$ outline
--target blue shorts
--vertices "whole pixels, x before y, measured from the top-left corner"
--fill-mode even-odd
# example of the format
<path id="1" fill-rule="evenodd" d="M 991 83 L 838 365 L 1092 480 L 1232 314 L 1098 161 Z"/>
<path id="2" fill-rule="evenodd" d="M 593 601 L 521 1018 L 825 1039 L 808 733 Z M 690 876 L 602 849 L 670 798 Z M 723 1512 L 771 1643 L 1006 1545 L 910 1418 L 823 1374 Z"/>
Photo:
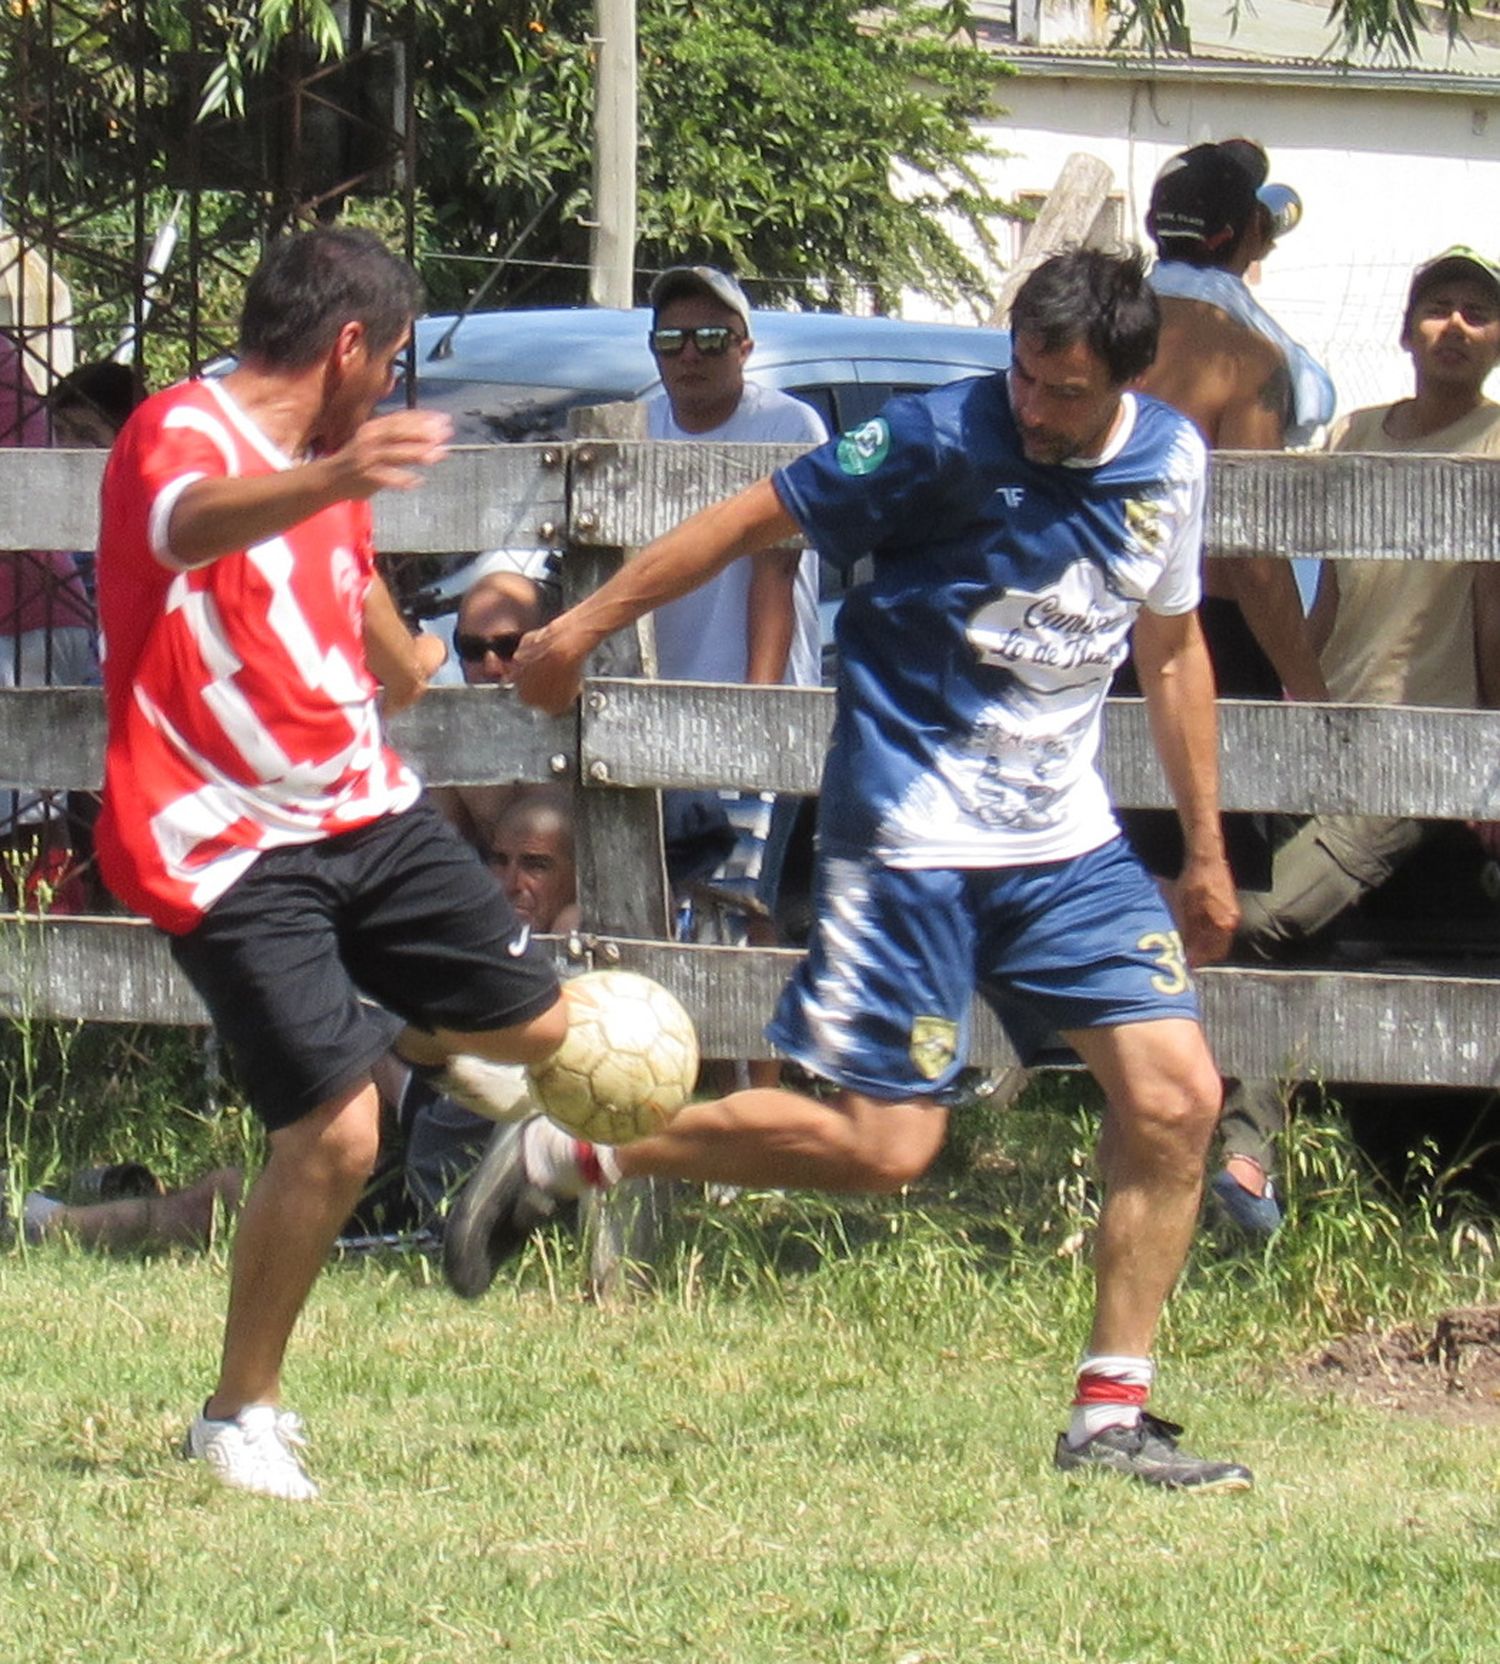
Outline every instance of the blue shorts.
<path id="1" fill-rule="evenodd" d="M 885 1100 L 941 1095 L 952 1086 L 968 1055 L 971 1002 L 977 989 L 995 1013 L 1025 1065 L 1057 1051 L 1059 1031 L 1173 1018 L 1199 1019 L 1199 1009 L 1177 931 L 1157 888 L 1121 837 L 1068 861 L 997 869 L 894 869 L 869 861 L 827 856 L 819 862 L 815 926 L 806 957 L 784 991 L 766 1035 L 779 1052 L 834 1083 Z"/>

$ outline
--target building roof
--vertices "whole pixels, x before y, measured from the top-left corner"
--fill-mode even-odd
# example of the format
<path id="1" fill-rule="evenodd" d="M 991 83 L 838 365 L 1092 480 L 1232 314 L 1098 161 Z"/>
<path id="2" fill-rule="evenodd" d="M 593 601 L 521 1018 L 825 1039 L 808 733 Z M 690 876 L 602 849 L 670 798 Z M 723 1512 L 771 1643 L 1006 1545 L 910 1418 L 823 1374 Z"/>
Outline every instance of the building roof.
<path id="1" fill-rule="evenodd" d="M 1151 53 L 1139 46 L 1022 46 L 1015 41 L 1014 0 L 974 0 L 980 43 L 1014 64 L 1023 75 L 1054 77 L 1143 77 L 1241 84 L 1258 82 L 1388 92 L 1421 92 L 1467 96 L 1500 96 L 1500 29 L 1494 19 L 1478 13 L 1467 27 L 1469 38 L 1449 44 L 1436 8 L 1432 30 L 1419 36 L 1417 55 L 1409 61 L 1391 48 L 1379 54 L 1348 47 L 1329 18 L 1326 0 L 1243 0 L 1236 8 L 1230 0 L 1185 0 L 1190 47 Z"/>

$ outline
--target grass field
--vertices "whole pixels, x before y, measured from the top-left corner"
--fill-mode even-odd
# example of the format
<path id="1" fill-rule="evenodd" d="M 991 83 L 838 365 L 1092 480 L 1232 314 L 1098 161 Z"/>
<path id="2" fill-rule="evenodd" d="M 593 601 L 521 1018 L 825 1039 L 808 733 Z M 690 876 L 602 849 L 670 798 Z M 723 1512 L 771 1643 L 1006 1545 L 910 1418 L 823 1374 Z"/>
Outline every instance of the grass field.
<path id="1" fill-rule="evenodd" d="M 1227 1257 L 1202 1243 L 1162 1337 L 1159 1409 L 1188 1424 L 1190 1446 L 1248 1461 L 1259 1478 L 1250 1496 L 1194 1499 L 1054 1475 L 1049 1460 L 1089 1302 L 1087 1127 L 1070 1083 L 991 1123 L 960 1128 L 951 1159 L 920 1195 L 842 1207 L 750 1196 L 690 1216 L 654 1293 L 614 1309 L 585 1304 L 575 1246 L 551 1237 L 478 1305 L 455 1303 L 415 1257 L 339 1264 L 322 1280 L 294 1345 L 288 1395 L 309 1421 L 324 1502 L 301 1509 L 226 1493 L 172 1452 L 213 1368 L 224 1287 L 224 1255 L 106 1262 L 60 1248 L 0 1252 L 0 1645 L 15 1660 L 372 1664 L 615 1661 L 1141 1664 L 1483 1664 L 1500 1656 L 1500 1430 L 1394 1417 L 1311 1389 L 1296 1364 L 1329 1334 L 1495 1297 L 1492 1236 L 1436 1199 L 1393 1200 L 1364 1176 L 1337 1132 L 1309 1126 L 1298 1145 L 1292 1225 L 1269 1255 Z"/>

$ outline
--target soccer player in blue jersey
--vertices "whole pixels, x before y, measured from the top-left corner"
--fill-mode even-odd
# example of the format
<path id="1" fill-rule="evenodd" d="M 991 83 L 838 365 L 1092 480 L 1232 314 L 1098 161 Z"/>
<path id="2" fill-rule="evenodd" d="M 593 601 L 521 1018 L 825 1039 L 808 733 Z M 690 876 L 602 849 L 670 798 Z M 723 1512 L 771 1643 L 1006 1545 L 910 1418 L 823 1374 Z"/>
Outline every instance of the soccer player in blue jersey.
<path id="1" fill-rule="evenodd" d="M 873 579 L 848 595 L 838 620 L 838 713 L 820 801 L 817 919 L 811 943 L 767 1030 L 777 1048 L 838 1088 L 828 1102 L 781 1090 L 749 1090 L 685 1109 L 663 1133 L 615 1150 L 579 1144 L 543 1119 L 499 1136 L 449 1229 L 451 1282 L 475 1294 L 561 1196 L 636 1175 L 832 1191 L 894 1191 L 923 1173 L 945 1137 L 945 1100 L 964 1061 L 973 993 L 989 1001 L 1025 1062 L 1041 1059 L 1060 1035 L 1099 1079 L 1109 1100 L 1099 1148 L 1106 1189 L 1096 1244 L 1097 1309 L 1057 1467 L 1111 1469 L 1169 1489 L 1247 1489 L 1247 1469 L 1180 1450 L 1175 1426 L 1146 1413 L 1155 1326 L 1191 1241 L 1222 1086 L 1199 1023 L 1189 966 L 1223 954 L 1238 915 L 1219 830 L 1213 680 L 1197 622 L 1206 451 L 1192 424 L 1164 404 L 1129 391 L 1155 355 L 1159 313 L 1139 259 L 1083 250 L 1047 260 L 1014 300 L 1012 370 L 892 401 L 880 416 L 676 528 L 592 596 L 521 644 L 515 684 L 524 700 L 558 713 L 577 696 L 585 656 L 609 634 L 755 550 L 803 539 L 843 566 L 873 555 Z M 1095 763 L 1103 698 L 1131 637 L 1157 744 L 1187 845 L 1172 916 L 1121 838 Z"/>

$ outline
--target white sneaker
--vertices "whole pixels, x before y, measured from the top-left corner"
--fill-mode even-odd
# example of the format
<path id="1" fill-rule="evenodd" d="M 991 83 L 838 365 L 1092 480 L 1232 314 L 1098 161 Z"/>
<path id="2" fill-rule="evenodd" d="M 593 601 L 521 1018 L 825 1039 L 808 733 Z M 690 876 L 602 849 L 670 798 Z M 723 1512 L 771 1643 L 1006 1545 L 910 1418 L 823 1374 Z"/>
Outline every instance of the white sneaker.
<path id="1" fill-rule="evenodd" d="M 294 1413 L 265 1404 L 246 1405 L 233 1419 L 215 1420 L 200 1413 L 190 1425 L 183 1448 L 184 1457 L 206 1461 L 220 1482 L 230 1487 L 291 1501 L 312 1501 L 320 1495 L 295 1451 L 306 1446 L 301 1419 Z"/>
<path id="2" fill-rule="evenodd" d="M 529 1082 L 525 1069 L 517 1064 L 501 1064 L 470 1054 L 454 1054 L 433 1080 L 434 1087 L 474 1113 L 495 1122 L 512 1122 L 524 1119 L 536 1113 L 537 1107 L 531 1097 Z"/>

